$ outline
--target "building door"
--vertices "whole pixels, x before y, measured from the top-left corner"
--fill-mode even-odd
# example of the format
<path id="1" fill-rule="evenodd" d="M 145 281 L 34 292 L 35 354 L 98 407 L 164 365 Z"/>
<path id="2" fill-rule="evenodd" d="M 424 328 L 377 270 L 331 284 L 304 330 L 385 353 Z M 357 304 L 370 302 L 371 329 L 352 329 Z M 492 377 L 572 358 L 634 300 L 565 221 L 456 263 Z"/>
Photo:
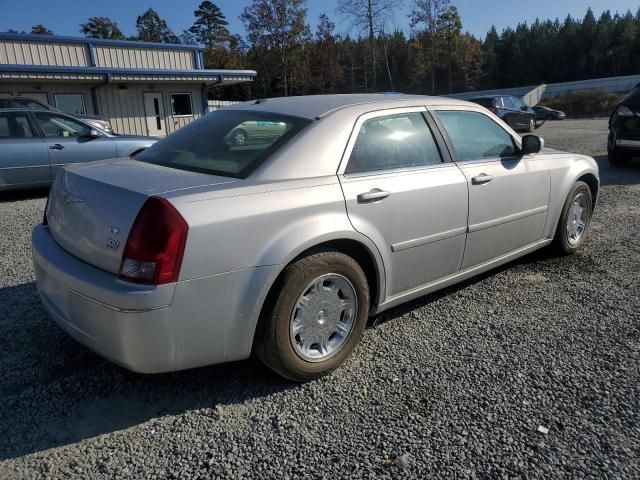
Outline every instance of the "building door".
<path id="1" fill-rule="evenodd" d="M 162 93 L 158 92 L 143 92 L 148 136 L 166 136 L 165 116 L 163 102 Z"/>

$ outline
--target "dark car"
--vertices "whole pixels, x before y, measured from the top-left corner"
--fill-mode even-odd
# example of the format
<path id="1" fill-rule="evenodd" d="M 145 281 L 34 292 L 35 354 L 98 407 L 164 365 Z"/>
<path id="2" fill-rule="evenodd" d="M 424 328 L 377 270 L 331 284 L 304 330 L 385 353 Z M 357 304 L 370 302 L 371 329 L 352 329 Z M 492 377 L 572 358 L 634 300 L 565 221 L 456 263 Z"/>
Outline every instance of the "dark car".
<path id="1" fill-rule="evenodd" d="M 43 110 L 48 110 L 63 113 L 71 114 L 75 117 L 80 119 L 108 133 L 114 133 L 111 125 L 109 121 L 99 116 L 94 115 L 69 113 L 60 110 L 50 105 L 32 98 L 19 96 L 21 97 L 10 97 L 0 98 L 0 109 L 20 109 Z"/>
<path id="2" fill-rule="evenodd" d="M 558 110 L 552 109 L 548 107 L 544 106 L 534 106 L 532 108 L 535 113 L 537 120 L 565 120 L 566 116 L 565 112 Z"/>
<path id="3" fill-rule="evenodd" d="M 488 109 L 500 118 L 512 128 L 516 130 L 531 132 L 535 130 L 536 124 L 536 115 L 534 111 L 519 98 L 509 95 L 490 95 L 486 96 L 481 96 L 470 99 L 470 101 L 483 106 Z"/>
<path id="4" fill-rule="evenodd" d="M 618 166 L 623 166 L 628 164 L 632 159 L 632 157 L 640 155 L 640 83 L 626 96 L 619 103 L 611 115 L 609 122 L 609 133 L 607 149 L 609 162 L 613 165 Z"/>

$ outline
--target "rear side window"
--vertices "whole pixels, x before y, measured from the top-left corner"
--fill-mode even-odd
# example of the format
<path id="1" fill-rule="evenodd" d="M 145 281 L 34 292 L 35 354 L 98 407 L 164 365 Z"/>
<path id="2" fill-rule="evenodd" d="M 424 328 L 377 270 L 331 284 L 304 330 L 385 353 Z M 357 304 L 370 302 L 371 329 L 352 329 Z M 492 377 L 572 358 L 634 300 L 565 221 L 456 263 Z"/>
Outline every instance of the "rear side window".
<path id="1" fill-rule="evenodd" d="M 446 131 L 454 147 L 457 161 L 466 161 L 487 158 L 513 156 L 516 152 L 514 141 L 510 134 L 490 118 L 482 113 L 469 111 L 437 111 L 436 115 Z"/>
<path id="2" fill-rule="evenodd" d="M 375 118 L 365 121 L 360 129 L 345 172 L 350 173 L 368 172 L 399 168 L 422 166 L 441 163 L 441 157 L 434 138 L 422 114 L 418 113 L 408 113 Z"/>
<path id="3" fill-rule="evenodd" d="M 0 114 L 0 138 L 28 138 L 33 137 L 33 133 L 26 115 L 22 114 Z"/>
<path id="4" fill-rule="evenodd" d="M 138 160 L 178 169 L 238 178 L 245 178 L 264 161 L 310 123 L 310 120 L 282 115 L 251 111 L 235 110 L 219 110 L 208 114 L 203 118 L 184 127 L 136 156 Z"/>

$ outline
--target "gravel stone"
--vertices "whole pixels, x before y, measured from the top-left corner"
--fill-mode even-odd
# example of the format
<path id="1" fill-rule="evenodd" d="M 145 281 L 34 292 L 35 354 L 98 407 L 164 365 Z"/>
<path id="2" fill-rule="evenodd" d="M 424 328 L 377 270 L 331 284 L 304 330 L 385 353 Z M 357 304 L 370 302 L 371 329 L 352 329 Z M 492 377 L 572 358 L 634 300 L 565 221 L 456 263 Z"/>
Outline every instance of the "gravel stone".
<path id="1" fill-rule="evenodd" d="M 41 191 L 0 196 L 0 479 L 108 479 L 313 478 L 348 479 L 371 478 L 640 478 L 640 245 L 636 228 L 640 223 L 640 166 L 613 170 L 606 162 L 607 119 L 548 121 L 538 130 L 549 146 L 595 156 L 600 164 L 603 184 L 588 241 L 574 257 L 556 257 L 543 250 L 473 279 L 381 314 L 345 365 L 330 376 L 304 385 L 292 384 L 267 371 L 255 359 L 182 372 L 146 376 L 128 372 L 104 360 L 71 339 L 48 318 L 38 298 L 31 265 L 30 231 L 41 220 L 46 198 Z M 548 436 L 536 431 L 539 424 L 551 430 Z"/>

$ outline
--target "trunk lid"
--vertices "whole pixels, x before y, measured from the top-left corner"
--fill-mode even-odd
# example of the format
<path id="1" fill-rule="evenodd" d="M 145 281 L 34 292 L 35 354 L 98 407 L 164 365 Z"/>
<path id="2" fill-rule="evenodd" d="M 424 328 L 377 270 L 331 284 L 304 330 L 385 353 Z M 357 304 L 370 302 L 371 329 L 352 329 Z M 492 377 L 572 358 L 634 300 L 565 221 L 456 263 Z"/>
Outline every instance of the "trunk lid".
<path id="1" fill-rule="evenodd" d="M 169 192 L 238 181 L 230 178 L 183 171 L 129 159 L 119 159 L 92 163 L 65 168 L 58 174 L 50 192 L 47 215 L 50 231 L 59 245 L 77 258 L 104 270 L 118 274 L 120 267 L 121 259 L 130 230 L 137 215 L 147 198 L 153 195 L 161 196 Z"/>

